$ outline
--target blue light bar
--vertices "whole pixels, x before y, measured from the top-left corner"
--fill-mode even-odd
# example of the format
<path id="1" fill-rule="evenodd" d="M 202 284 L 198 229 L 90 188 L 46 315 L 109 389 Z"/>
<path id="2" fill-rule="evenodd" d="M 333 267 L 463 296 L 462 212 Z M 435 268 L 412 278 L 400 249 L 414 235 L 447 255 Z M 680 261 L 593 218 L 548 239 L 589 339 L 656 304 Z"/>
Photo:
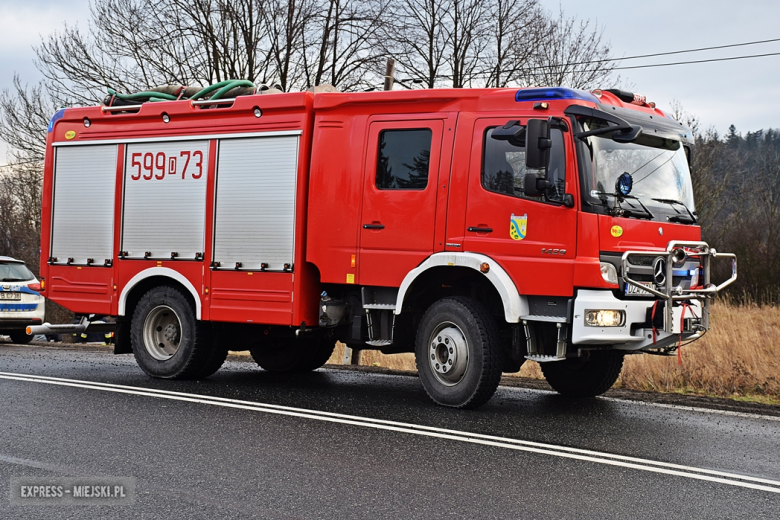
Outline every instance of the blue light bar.
<path id="1" fill-rule="evenodd" d="M 519 90 L 516 95 L 516 102 L 535 101 L 547 101 L 567 99 L 580 100 L 598 103 L 601 101 L 594 95 L 586 91 L 561 87 L 555 87 L 553 88 L 532 88 Z"/>
<path id="2" fill-rule="evenodd" d="M 51 133 L 53 131 L 54 123 L 59 120 L 63 118 L 65 113 L 65 109 L 60 109 L 53 115 L 48 125 L 48 128 L 47 133 Z"/>

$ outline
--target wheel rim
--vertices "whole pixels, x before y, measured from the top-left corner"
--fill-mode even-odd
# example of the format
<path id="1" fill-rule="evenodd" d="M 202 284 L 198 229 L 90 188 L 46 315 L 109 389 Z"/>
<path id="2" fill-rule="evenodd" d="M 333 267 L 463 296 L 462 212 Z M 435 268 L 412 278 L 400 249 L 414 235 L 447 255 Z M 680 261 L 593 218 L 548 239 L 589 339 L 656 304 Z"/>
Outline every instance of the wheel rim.
<path id="1" fill-rule="evenodd" d="M 443 322 L 434 329 L 428 344 L 428 361 L 433 374 L 439 382 L 446 386 L 453 386 L 457 384 L 463 379 L 469 364 L 468 343 L 461 329 L 455 324 L 451 322 Z"/>
<path id="2" fill-rule="evenodd" d="M 147 316 L 144 323 L 143 336 L 145 349 L 153 358 L 160 361 L 164 361 L 173 357 L 179 349 L 181 341 L 181 334 L 182 328 L 180 319 L 173 309 L 165 305 L 161 305 L 154 308 Z"/>

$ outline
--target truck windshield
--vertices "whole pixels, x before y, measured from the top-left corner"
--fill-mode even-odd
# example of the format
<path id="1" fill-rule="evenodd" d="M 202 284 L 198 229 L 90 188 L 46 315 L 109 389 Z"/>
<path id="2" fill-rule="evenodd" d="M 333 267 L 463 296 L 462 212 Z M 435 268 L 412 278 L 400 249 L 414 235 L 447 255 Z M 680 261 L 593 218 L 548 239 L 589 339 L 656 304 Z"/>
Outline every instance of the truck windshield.
<path id="1" fill-rule="evenodd" d="M 583 165 L 586 201 L 603 207 L 605 199 L 604 193 L 614 193 L 617 177 L 626 172 L 632 175 L 633 181 L 631 195 L 640 199 L 643 204 L 664 209 L 660 212 L 667 215 L 678 210 L 687 213 L 681 208 L 672 209 L 669 204 L 655 199 L 662 199 L 666 201 L 678 201 L 685 205 L 690 212 L 695 211 L 690 172 L 684 147 L 677 141 L 643 134 L 632 143 L 620 143 L 612 140 L 610 135 L 592 136 L 587 138 L 585 143 L 590 164 Z M 586 131 L 593 128 L 584 123 L 583 127 Z"/>

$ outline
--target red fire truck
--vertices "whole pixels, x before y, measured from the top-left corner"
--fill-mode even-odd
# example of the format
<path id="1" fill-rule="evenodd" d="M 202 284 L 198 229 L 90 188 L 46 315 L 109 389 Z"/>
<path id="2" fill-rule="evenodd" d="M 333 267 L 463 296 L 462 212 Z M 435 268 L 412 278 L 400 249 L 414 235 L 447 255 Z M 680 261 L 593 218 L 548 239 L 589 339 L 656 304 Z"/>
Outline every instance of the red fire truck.
<path id="1" fill-rule="evenodd" d="M 204 100 L 186 99 L 59 110 L 49 124 L 43 195 L 41 293 L 75 312 L 116 317 L 116 353 L 133 353 L 143 372 L 158 378 L 201 378 L 217 372 L 229 350 L 249 350 L 260 366 L 271 371 L 307 371 L 323 366 L 339 340 L 352 349 L 378 349 L 385 353 L 414 352 L 422 386 L 437 404 L 475 408 L 493 396 L 502 372 L 516 372 L 527 358 L 538 362 L 552 387 L 565 395 L 592 396 L 605 392 L 618 378 L 626 353 L 670 354 L 709 328 L 708 302 L 736 277 L 736 259 L 701 242 L 690 177 L 691 131 L 638 95 L 618 90 L 586 91 L 563 88 L 517 88 L 260 94 Z M 729 257 L 732 276 L 718 286 L 710 280 L 713 258 Z M 57 327 L 44 324 L 27 332 L 52 332 Z M 77 328 L 92 330 L 86 318 Z"/>

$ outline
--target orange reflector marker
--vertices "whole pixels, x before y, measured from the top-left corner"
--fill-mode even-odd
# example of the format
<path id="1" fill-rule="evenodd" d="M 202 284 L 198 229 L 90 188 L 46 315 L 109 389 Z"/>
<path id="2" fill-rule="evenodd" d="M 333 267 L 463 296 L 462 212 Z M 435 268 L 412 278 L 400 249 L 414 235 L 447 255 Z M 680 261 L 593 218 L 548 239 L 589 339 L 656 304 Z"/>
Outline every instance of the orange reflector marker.
<path id="1" fill-rule="evenodd" d="M 27 327 L 26 328 L 26 333 L 27 335 L 31 335 L 31 327 L 29 326 Z"/>
<path id="2" fill-rule="evenodd" d="M 490 267 L 488 263 L 481 263 L 480 267 L 480 271 L 483 273 L 488 273 L 490 269 Z"/>

